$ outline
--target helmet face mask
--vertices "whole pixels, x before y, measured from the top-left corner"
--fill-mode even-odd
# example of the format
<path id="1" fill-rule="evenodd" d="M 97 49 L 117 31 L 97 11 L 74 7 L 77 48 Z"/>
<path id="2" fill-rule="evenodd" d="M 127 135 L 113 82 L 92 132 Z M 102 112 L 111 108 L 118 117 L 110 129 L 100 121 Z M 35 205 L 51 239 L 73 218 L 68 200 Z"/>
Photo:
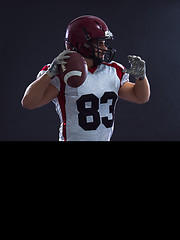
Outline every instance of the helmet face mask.
<path id="1" fill-rule="evenodd" d="M 92 48 L 92 54 L 89 58 L 93 59 L 94 63 L 94 65 L 99 65 L 103 62 L 111 62 L 115 54 L 116 50 L 108 46 L 109 44 L 109 40 L 111 40 L 112 39 L 98 38 L 90 42 L 89 43 L 89 44 Z M 100 47 L 103 45 L 103 48 Z M 99 44 L 102 43 L 103 41 L 103 44 Z M 105 45 L 105 49 L 104 47 Z"/>
<path id="2" fill-rule="evenodd" d="M 114 36 L 113 35 L 109 30 L 105 22 L 99 18 L 93 16 L 85 15 L 87 16 L 82 16 L 75 19 L 68 25 L 66 32 L 65 40 L 65 44 L 67 49 L 74 50 L 78 52 L 84 57 L 89 59 L 93 59 L 94 65 L 99 65 L 103 62 L 108 62 L 112 61 L 116 51 L 115 49 L 108 47 L 108 44 L 109 40 L 113 40 Z"/>

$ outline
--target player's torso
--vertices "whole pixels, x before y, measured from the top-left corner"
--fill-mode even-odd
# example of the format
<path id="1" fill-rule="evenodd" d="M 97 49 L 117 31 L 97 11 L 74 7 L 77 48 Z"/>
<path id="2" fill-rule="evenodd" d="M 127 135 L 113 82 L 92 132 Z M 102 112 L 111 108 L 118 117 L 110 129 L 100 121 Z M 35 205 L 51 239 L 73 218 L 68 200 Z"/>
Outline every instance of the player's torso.
<path id="1" fill-rule="evenodd" d="M 120 85 L 120 81 L 116 73 L 116 69 L 103 64 L 96 69 L 94 73 L 88 72 L 88 75 L 85 81 L 81 86 L 77 88 L 73 88 L 65 84 L 63 89 L 61 85 L 61 92 L 59 97 L 62 101 L 62 95 L 64 94 L 64 111 L 62 105 L 60 110 L 65 112 L 63 121 L 66 121 L 66 124 L 60 126 L 63 128 L 59 131 L 62 136 L 60 136 L 61 140 L 78 141 L 84 140 L 95 141 L 105 141 L 110 140 L 113 131 L 114 119 L 114 110 L 117 99 L 118 92 Z"/>

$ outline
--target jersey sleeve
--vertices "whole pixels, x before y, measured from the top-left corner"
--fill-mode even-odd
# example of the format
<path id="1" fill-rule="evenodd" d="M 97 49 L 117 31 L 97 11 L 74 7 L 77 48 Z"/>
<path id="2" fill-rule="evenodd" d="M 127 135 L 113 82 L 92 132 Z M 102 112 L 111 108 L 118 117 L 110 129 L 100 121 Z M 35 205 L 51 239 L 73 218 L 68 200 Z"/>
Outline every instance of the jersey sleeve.
<path id="1" fill-rule="evenodd" d="M 60 81 L 58 77 L 56 75 L 55 77 L 51 79 L 50 84 L 57 88 L 59 92 L 60 90 Z M 37 75 L 36 79 L 37 79 L 41 76 L 47 71 L 50 66 L 50 64 L 46 65 L 45 65 Z"/>
<path id="2" fill-rule="evenodd" d="M 129 74 L 125 73 L 122 72 L 123 68 L 124 70 L 125 68 L 122 64 L 115 62 L 113 62 L 114 66 L 116 69 L 117 76 L 119 77 L 120 81 L 120 87 L 121 87 L 127 82 L 129 82 Z"/>
<path id="3" fill-rule="evenodd" d="M 125 73 L 124 73 L 122 77 L 120 86 L 122 87 L 124 84 L 124 83 L 129 82 L 129 74 Z"/>

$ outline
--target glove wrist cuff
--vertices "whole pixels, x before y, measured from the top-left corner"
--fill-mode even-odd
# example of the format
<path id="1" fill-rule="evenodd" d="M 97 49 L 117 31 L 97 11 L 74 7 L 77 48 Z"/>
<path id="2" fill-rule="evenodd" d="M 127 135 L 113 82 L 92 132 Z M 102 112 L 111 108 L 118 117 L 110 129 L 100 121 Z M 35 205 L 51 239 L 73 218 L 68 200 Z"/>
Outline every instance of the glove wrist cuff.
<path id="1" fill-rule="evenodd" d="M 54 76 L 54 74 L 52 73 L 48 70 L 47 69 L 46 74 L 52 79 Z"/>
<path id="2" fill-rule="evenodd" d="M 137 80 L 141 80 L 140 81 L 145 79 L 146 75 L 144 75 L 142 76 L 136 77 Z"/>

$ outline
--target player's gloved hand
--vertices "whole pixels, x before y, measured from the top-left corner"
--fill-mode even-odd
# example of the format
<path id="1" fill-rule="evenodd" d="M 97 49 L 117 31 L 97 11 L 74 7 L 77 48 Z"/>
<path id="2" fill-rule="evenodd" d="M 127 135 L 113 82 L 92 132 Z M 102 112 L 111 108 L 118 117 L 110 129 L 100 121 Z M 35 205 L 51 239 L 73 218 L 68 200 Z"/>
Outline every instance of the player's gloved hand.
<path id="1" fill-rule="evenodd" d="M 52 78 L 57 75 L 59 74 L 59 65 L 64 65 L 68 63 L 64 61 L 69 58 L 71 57 L 69 56 L 65 56 L 68 54 L 72 52 L 74 52 L 69 50 L 65 50 L 61 53 L 54 59 L 49 68 L 46 72 L 47 75 L 51 78 Z"/>
<path id="2" fill-rule="evenodd" d="M 146 65 L 144 60 L 143 60 L 138 56 L 133 55 L 132 57 L 132 55 L 128 55 L 129 62 L 131 65 L 132 66 L 128 69 L 124 69 L 123 72 L 126 73 L 130 74 L 131 75 L 140 80 L 143 80 L 145 78 L 146 74 Z"/>

